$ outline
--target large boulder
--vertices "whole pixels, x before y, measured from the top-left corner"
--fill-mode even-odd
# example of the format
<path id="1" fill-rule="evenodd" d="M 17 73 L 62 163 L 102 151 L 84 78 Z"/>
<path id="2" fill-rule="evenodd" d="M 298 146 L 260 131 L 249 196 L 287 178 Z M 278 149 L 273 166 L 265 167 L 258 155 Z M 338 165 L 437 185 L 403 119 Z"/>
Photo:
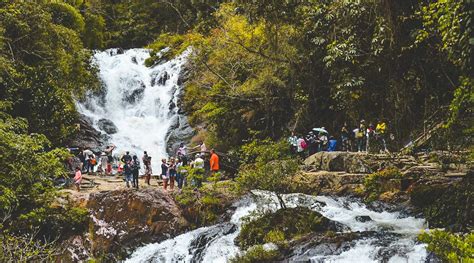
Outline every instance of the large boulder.
<path id="1" fill-rule="evenodd" d="M 334 171 L 341 171 L 351 173 L 369 173 L 373 170 L 366 161 L 367 154 L 362 153 L 346 152 L 319 152 L 308 157 L 304 162 L 306 166 L 310 166 L 317 170 Z"/>
<path id="2" fill-rule="evenodd" d="M 72 139 L 67 142 L 68 146 L 74 147 L 87 148 L 91 149 L 96 152 L 101 150 L 107 143 L 108 139 L 107 135 L 101 133 L 94 128 L 92 120 L 84 115 L 81 115 L 77 124 L 77 132 L 73 139 Z"/>
<path id="3" fill-rule="evenodd" d="M 118 130 L 116 126 L 111 120 L 105 119 L 103 118 L 98 121 L 98 125 L 99 129 L 103 130 L 105 133 L 109 134 L 113 134 L 117 133 Z"/>
<path id="4" fill-rule="evenodd" d="M 112 253 L 116 255 L 126 255 L 128 250 L 133 249 L 141 244 L 160 241 L 180 233 L 188 227 L 188 223 L 182 215 L 179 208 L 171 196 L 160 189 L 143 189 L 141 190 L 119 190 L 95 193 L 90 196 L 87 206 L 91 212 L 91 219 L 90 237 L 92 244 L 92 253 L 97 256 Z"/>

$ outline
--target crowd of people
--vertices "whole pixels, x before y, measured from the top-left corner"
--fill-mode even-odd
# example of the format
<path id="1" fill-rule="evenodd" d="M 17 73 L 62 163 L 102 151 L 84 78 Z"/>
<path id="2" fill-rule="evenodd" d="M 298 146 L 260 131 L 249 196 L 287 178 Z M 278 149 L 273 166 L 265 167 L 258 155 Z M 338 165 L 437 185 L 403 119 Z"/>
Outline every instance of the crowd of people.
<path id="1" fill-rule="evenodd" d="M 303 158 L 321 151 L 346 151 L 369 152 L 379 151 L 382 152 L 388 152 L 387 143 L 387 123 L 383 120 L 378 121 L 376 126 L 372 123 L 366 124 L 365 120 L 361 120 L 358 126 L 351 130 L 345 122 L 338 134 L 338 136 L 330 134 L 325 127 L 318 128 L 314 128 L 304 136 L 301 134 L 297 134 L 293 131 L 288 140 L 292 153 L 296 154 Z M 389 139 L 393 139 L 393 135 L 391 135 Z"/>
<path id="2" fill-rule="evenodd" d="M 140 170 L 143 163 L 144 173 L 143 175 L 145 184 L 150 185 L 151 178 L 153 174 L 152 167 L 152 157 L 148 155 L 147 151 L 144 151 L 141 162 L 137 155 L 131 155 L 128 150 L 119 158 L 114 158 L 113 151 L 116 147 L 111 145 L 97 155 L 89 149 L 68 148 L 70 152 L 74 151 L 78 151 L 76 158 L 72 157 L 67 161 L 67 165 L 70 170 L 73 170 L 74 160 L 78 160 L 79 164 L 75 167 L 74 184 L 79 192 L 83 173 L 105 175 L 123 175 L 126 187 L 139 189 L 139 178 Z M 208 169 L 211 173 L 215 173 L 220 170 L 219 163 L 219 157 L 213 148 L 209 151 L 210 155 L 209 160 L 206 160 L 207 148 L 204 142 L 191 149 L 199 149 L 197 154 L 189 154 L 187 148 L 182 142 L 176 152 L 176 155 L 167 159 L 163 158 L 161 161 L 161 172 L 158 177 L 163 180 L 163 190 L 175 190 L 175 184 L 179 190 L 188 184 L 187 180 L 189 169 L 193 169 L 193 173 L 197 174 L 189 184 L 196 187 L 201 186 L 202 182 L 199 178 L 205 175 L 206 167 L 206 161 L 209 165 Z"/>

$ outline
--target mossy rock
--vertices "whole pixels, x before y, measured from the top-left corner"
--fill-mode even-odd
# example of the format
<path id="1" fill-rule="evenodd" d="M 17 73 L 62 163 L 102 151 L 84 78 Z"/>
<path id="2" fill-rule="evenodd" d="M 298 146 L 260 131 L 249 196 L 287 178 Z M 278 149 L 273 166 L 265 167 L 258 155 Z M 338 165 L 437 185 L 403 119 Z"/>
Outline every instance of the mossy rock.
<path id="1" fill-rule="evenodd" d="M 473 205 L 474 195 L 474 189 L 473 185 L 474 179 L 474 175 L 471 171 L 463 180 L 455 181 L 446 179 L 437 181 L 429 180 L 422 180 L 416 183 L 410 190 L 410 200 L 413 205 L 421 211 L 430 224 L 430 227 L 445 227 L 457 231 L 464 231 L 473 227 L 474 209 Z"/>
<path id="2" fill-rule="evenodd" d="M 288 241 L 296 237 L 312 232 L 323 232 L 336 229 L 336 224 L 318 213 L 307 208 L 298 207 L 296 208 L 291 208 L 281 209 L 273 213 L 268 213 L 252 221 L 249 221 L 244 224 L 240 233 L 237 239 L 240 246 L 245 249 L 254 245 L 262 244 L 270 242 L 280 245 L 284 245 Z"/>

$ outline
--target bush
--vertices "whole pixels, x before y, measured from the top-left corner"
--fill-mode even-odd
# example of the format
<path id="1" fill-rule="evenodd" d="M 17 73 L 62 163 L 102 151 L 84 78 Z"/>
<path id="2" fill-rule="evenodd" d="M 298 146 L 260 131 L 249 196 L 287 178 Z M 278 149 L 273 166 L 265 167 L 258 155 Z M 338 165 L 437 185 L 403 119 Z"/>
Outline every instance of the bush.
<path id="1" fill-rule="evenodd" d="M 459 235 L 439 230 L 433 230 L 435 231 L 425 232 L 419 235 L 419 239 L 420 241 L 428 244 L 428 250 L 433 252 L 445 262 L 474 262 L 474 233 L 470 233 L 465 235 Z"/>
<path id="2" fill-rule="evenodd" d="M 262 245 L 258 245 L 251 248 L 244 254 L 243 255 L 239 255 L 229 261 L 232 263 L 247 263 L 274 262 L 278 260 L 281 256 L 280 252 L 277 250 L 266 250 Z"/>
<path id="3" fill-rule="evenodd" d="M 364 181 L 365 192 L 366 192 L 368 201 L 373 201 L 377 199 L 380 195 L 382 193 L 388 190 L 395 184 L 399 185 L 402 175 L 398 169 L 394 168 L 389 168 L 381 171 L 376 172 L 367 176 Z"/>
<path id="4" fill-rule="evenodd" d="M 286 241 L 293 239 L 294 237 L 317 231 L 324 231 L 328 228 L 329 220 L 325 218 L 318 213 L 310 210 L 307 208 L 298 207 L 294 208 L 281 209 L 273 213 L 267 213 L 256 219 L 251 221 L 249 217 L 243 225 L 242 229 L 237 238 L 239 244 L 243 249 L 256 245 L 272 242 L 279 245 L 284 245 Z"/>

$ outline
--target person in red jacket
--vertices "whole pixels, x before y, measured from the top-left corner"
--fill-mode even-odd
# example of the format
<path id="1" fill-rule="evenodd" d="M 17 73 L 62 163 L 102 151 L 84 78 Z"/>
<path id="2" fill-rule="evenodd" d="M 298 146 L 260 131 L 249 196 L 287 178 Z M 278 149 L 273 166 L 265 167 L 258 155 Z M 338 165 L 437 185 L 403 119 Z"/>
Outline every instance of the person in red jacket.
<path id="1" fill-rule="evenodd" d="M 210 161 L 210 167 L 211 173 L 215 173 L 219 171 L 220 167 L 219 166 L 219 158 L 217 154 L 216 154 L 214 149 L 211 149 L 210 154 L 211 152 Z"/>

